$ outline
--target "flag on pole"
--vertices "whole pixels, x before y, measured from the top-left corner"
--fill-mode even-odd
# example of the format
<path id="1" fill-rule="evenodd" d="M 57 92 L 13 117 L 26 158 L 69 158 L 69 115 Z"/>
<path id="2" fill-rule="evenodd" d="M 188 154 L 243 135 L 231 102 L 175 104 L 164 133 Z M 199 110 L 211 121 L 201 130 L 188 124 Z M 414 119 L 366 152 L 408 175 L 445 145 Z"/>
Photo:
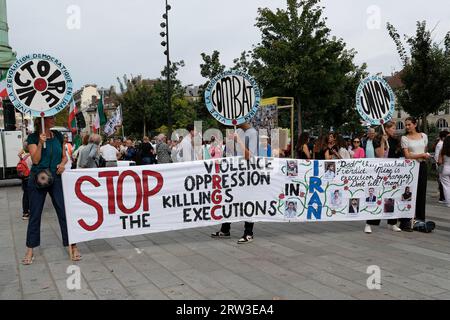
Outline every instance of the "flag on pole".
<path id="1" fill-rule="evenodd" d="M 93 131 L 96 132 L 100 127 L 100 118 L 98 110 L 98 109 L 97 107 L 96 115 L 94 119 L 94 121 L 92 125 Z"/>
<path id="2" fill-rule="evenodd" d="M 76 115 L 78 112 L 78 110 L 74 100 L 72 100 L 72 102 L 70 106 L 69 114 L 68 125 L 69 129 L 73 132 L 77 130 L 77 126 Z"/>
<path id="3" fill-rule="evenodd" d="M 104 111 L 104 98 L 102 94 L 98 104 L 97 109 L 97 114 L 99 117 L 99 122 L 100 126 L 98 127 L 105 125 L 107 121 Z"/>
<path id="4" fill-rule="evenodd" d="M 80 135 L 75 135 L 74 139 L 73 140 L 74 147 L 73 149 L 74 151 L 78 149 L 81 145 L 82 144 L 82 140 Z"/>
<path id="5" fill-rule="evenodd" d="M 0 75 L 0 98 L 6 98 L 8 96 L 6 86 L 6 80 L 7 72 L 4 72 L 4 74 Z"/>
<path id="6" fill-rule="evenodd" d="M 117 127 L 120 127 L 122 123 L 121 109 L 120 105 L 110 120 L 106 123 L 104 127 L 104 131 L 107 136 L 111 136 L 112 135 L 117 131 Z"/>

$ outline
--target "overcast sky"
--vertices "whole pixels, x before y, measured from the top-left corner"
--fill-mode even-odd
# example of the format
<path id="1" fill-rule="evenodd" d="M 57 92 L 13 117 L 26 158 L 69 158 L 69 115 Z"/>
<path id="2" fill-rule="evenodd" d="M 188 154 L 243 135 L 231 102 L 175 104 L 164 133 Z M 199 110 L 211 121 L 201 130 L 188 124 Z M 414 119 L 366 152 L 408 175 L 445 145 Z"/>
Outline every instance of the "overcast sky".
<path id="1" fill-rule="evenodd" d="M 19 56 L 35 52 L 44 52 L 59 57 L 70 70 L 77 89 L 86 83 L 96 83 L 104 87 L 117 86 L 116 77 L 124 74 L 141 75 L 151 78 L 159 77 L 165 62 L 160 34 L 165 0 L 7 0 L 10 44 Z M 193 84 L 197 85 L 206 81 L 200 75 L 201 52 L 211 53 L 214 49 L 220 51 L 222 63 L 230 67 L 233 59 L 239 56 L 241 51 L 250 49 L 260 41 L 259 30 L 254 26 L 258 7 L 285 8 L 286 0 L 169 0 L 172 7 L 170 13 L 171 61 L 184 59 L 186 66 L 179 75 L 184 85 Z M 426 20 L 430 28 L 437 26 L 433 34 L 436 40 L 442 40 L 450 27 L 450 13 L 447 0 L 321 0 L 333 35 L 343 38 L 349 47 L 358 50 L 357 63 L 367 62 L 369 72 L 389 74 L 400 67 L 400 62 L 393 43 L 389 37 L 385 27 L 387 21 L 393 22 L 400 34 L 414 34 L 417 20 Z M 69 29 L 66 24 L 71 16 L 67 11 L 72 4 L 80 8 L 80 29 Z M 377 15 L 381 20 L 377 28 Z"/>

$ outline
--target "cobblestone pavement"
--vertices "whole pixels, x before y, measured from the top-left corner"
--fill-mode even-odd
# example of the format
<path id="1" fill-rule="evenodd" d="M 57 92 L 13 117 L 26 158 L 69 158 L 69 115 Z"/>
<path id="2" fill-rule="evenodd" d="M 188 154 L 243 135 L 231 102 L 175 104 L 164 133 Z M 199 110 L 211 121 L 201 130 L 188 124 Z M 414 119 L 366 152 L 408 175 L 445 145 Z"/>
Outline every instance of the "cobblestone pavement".
<path id="1" fill-rule="evenodd" d="M 435 183 L 430 183 L 428 198 L 427 217 L 437 222 L 437 231 L 431 234 L 417 233 L 395 233 L 387 229 L 385 221 L 380 227 L 374 227 L 371 236 L 363 233 L 364 222 L 291 224 L 259 223 L 255 224 L 255 241 L 247 245 L 237 245 L 236 241 L 243 231 L 243 223 L 232 224 L 232 240 L 213 240 L 208 235 L 218 227 L 195 229 L 106 240 L 98 240 L 79 244 L 84 259 L 76 264 L 82 270 L 81 290 L 69 290 L 67 286 L 68 267 L 73 265 L 61 244 L 59 227 L 51 203 L 47 201 L 42 227 L 42 246 L 35 251 L 36 259 L 32 266 L 23 266 L 19 263 L 25 252 L 25 238 L 27 223 L 21 220 L 21 190 L 19 186 L 0 187 L 0 299 L 450 299 L 450 209 L 437 204 Z M 369 290 L 366 284 L 368 278 L 367 267 L 375 264 L 381 268 L 381 290 Z"/>

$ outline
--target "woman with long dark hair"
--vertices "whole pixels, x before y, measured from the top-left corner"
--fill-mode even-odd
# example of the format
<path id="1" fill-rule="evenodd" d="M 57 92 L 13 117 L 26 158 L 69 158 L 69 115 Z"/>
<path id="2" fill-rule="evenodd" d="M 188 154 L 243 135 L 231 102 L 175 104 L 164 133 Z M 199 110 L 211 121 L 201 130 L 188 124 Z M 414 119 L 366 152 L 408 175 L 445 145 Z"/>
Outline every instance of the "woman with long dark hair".
<path id="1" fill-rule="evenodd" d="M 63 137 L 61 133 L 55 130 L 50 129 L 55 126 L 55 119 L 53 116 L 44 118 L 45 132 L 42 132 L 41 119 L 37 118 L 35 124 L 36 129 L 34 133 L 29 135 L 27 140 L 28 148 L 33 164 L 31 170 L 28 186 L 30 205 L 30 217 L 28 226 L 26 244 L 27 248 L 25 256 L 22 261 L 23 265 L 28 265 L 32 264 L 34 259 L 33 248 L 40 246 L 40 235 L 41 219 L 44 205 L 47 193 L 49 193 L 57 215 L 62 235 L 63 246 L 66 247 L 69 245 L 61 176 L 65 169 L 65 165 L 67 161 L 66 155 L 63 151 Z M 81 257 L 76 245 L 71 245 L 69 252 L 70 256 L 73 261 L 79 261 Z"/>
<path id="2" fill-rule="evenodd" d="M 311 155 L 308 147 L 309 137 L 309 133 L 307 132 L 303 132 L 299 137 L 296 150 L 297 159 L 311 160 Z"/>
<path id="3" fill-rule="evenodd" d="M 325 160 L 325 152 L 327 148 L 327 136 L 320 136 L 317 140 L 314 145 L 313 151 L 315 160 Z"/>
<path id="4" fill-rule="evenodd" d="M 330 132 L 326 138 L 325 161 L 326 160 L 328 160 L 339 159 L 339 148 L 337 144 L 338 138 L 336 133 Z"/>
<path id="5" fill-rule="evenodd" d="M 401 138 L 401 145 L 406 159 L 415 160 L 419 161 L 420 165 L 418 187 L 417 192 L 415 217 L 416 221 L 425 222 L 426 212 L 425 214 L 426 206 L 427 176 L 427 165 L 426 161 L 432 157 L 427 153 L 428 141 L 427 135 L 419 131 L 416 118 L 410 117 L 405 120 L 406 131 L 406 135 Z M 401 230 L 410 230 L 412 226 L 408 218 L 408 222 L 402 219 L 400 226 Z"/>

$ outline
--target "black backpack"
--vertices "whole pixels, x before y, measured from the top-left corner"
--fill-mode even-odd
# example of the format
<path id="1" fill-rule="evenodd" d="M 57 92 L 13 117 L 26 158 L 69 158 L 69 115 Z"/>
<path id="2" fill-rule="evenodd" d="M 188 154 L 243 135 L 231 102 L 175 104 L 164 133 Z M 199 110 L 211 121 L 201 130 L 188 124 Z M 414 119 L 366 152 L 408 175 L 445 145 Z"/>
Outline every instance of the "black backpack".
<path id="1" fill-rule="evenodd" d="M 436 228 L 436 224 L 432 221 L 422 222 L 424 221 L 417 221 L 414 223 L 413 230 L 416 231 L 426 233 L 430 233 Z"/>

